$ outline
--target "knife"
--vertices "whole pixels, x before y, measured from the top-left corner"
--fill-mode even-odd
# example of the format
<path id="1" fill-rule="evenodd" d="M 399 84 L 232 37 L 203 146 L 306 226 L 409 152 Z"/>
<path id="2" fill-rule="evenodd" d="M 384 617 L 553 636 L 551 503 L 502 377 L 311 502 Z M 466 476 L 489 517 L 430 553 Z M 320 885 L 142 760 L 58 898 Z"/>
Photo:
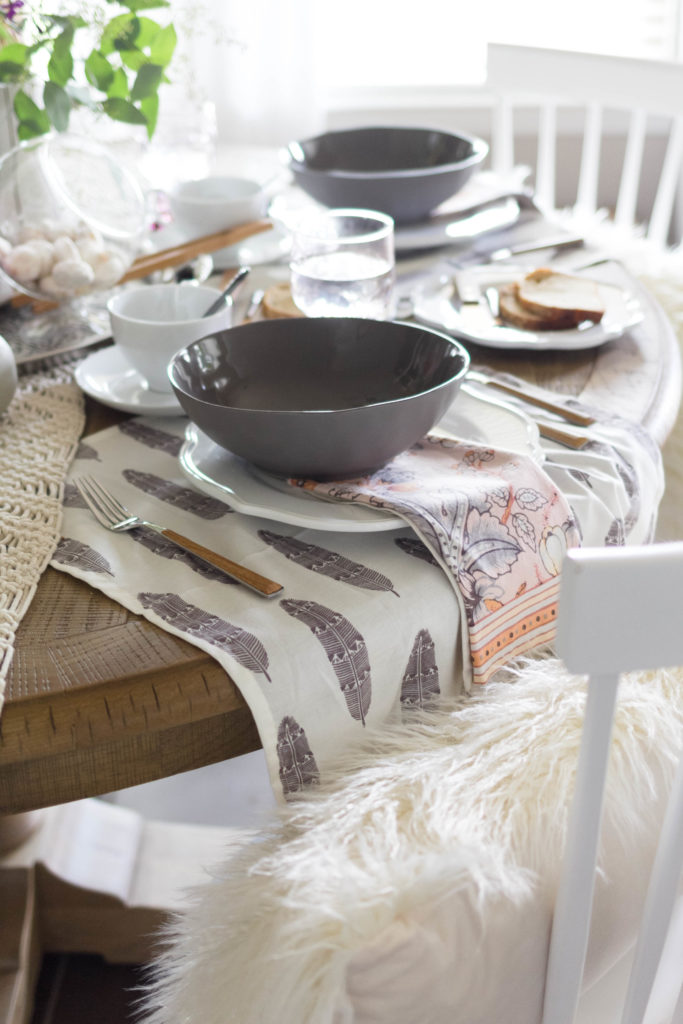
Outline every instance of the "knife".
<path id="1" fill-rule="evenodd" d="M 483 305 L 488 311 L 495 322 L 498 318 L 499 312 L 499 301 L 498 290 L 494 287 L 482 288 L 475 275 L 463 269 L 457 269 L 451 274 L 455 290 L 452 299 L 461 309 L 463 305 L 478 307 Z"/>
<path id="2" fill-rule="evenodd" d="M 480 286 L 474 275 L 470 273 L 466 270 L 459 267 L 452 272 L 452 278 L 455 290 L 454 299 L 458 300 L 461 305 L 478 305 L 481 299 L 482 295 Z"/>
<path id="3" fill-rule="evenodd" d="M 250 297 L 248 305 L 243 320 L 244 323 L 249 322 L 253 319 L 259 310 L 265 294 L 264 289 L 260 288 L 254 291 Z"/>
<path id="4" fill-rule="evenodd" d="M 521 243 L 517 245 L 498 249 L 486 254 L 480 254 L 475 260 L 483 258 L 484 262 L 496 262 L 516 256 L 548 249 L 563 249 L 577 247 L 584 244 L 583 236 L 566 236 L 551 238 L 533 243 Z"/>

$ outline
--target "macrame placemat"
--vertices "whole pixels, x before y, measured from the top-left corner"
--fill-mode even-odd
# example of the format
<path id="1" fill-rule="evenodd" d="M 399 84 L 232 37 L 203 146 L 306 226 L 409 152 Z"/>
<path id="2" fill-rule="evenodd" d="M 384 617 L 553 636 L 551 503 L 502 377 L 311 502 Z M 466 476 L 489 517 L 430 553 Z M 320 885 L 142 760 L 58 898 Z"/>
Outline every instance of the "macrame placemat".
<path id="1" fill-rule="evenodd" d="M 16 630 L 31 601 L 41 575 L 47 566 L 60 537 L 62 518 L 62 501 L 65 475 L 75 453 L 85 422 L 83 395 L 75 382 L 69 364 L 28 374 L 20 378 L 18 389 L 5 415 L 0 417 L 0 707 L 3 702 L 6 678 L 12 656 Z"/>

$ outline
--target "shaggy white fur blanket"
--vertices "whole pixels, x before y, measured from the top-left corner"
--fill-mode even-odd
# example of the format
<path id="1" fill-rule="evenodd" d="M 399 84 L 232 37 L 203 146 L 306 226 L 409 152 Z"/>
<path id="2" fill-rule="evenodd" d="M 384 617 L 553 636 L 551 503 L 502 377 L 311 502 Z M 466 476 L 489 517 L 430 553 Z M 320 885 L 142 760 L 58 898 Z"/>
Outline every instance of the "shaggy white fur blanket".
<path id="1" fill-rule="evenodd" d="M 537 1021 L 552 899 L 570 802 L 585 694 L 583 681 L 570 677 L 556 659 L 523 663 L 515 675 L 432 712 L 416 712 L 403 724 L 376 734 L 339 764 L 336 777 L 285 807 L 277 821 L 235 851 L 174 925 L 157 984 L 153 1024 L 339 1024 L 353 1021 L 416 1024 L 466 1024 Z M 590 962 L 593 975 L 620 956 L 632 930 L 633 895 L 643 886 L 661 808 L 683 733 L 683 671 L 633 676 L 622 683 L 606 802 L 606 817 Z"/>
<path id="2" fill-rule="evenodd" d="M 350 751 L 320 788 L 301 795 L 255 835 L 235 837 L 235 848 L 170 929 L 146 1000 L 147 1024 L 494 1024 L 538 1021 L 552 902 L 565 831 L 585 699 L 585 686 L 550 657 L 523 662 L 504 679 L 428 712 L 413 711 L 400 725 L 367 736 L 363 746 Z M 591 981 L 620 956 L 629 941 L 656 836 L 657 825 L 683 735 L 683 669 L 627 677 L 622 683 L 609 776 L 587 981 Z M 633 245 L 626 260 L 659 299 L 683 337 L 683 256 L 653 251 L 645 243 Z M 680 417 L 665 450 L 667 485 L 660 521 L 660 540 L 681 537 L 679 504 L 683 490 L 683 423 Z"/>

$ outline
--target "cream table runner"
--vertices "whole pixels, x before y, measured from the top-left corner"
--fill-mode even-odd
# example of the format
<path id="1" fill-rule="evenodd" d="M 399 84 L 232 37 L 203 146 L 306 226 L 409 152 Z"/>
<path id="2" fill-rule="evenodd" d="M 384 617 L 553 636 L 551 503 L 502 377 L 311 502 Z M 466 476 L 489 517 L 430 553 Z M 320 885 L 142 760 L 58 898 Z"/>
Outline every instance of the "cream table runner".
<path id="1" fill-rule="evenodd" d="M 186 420 L 138 418 L 86 438 L 76 454 L 71 473 L 92 473 L 141 516 L 199 540 L 285 585 L 287 599 L 311 601 L 334 612 L 361 640 L 371 673 L 372 699 L 362 720 L 351 715 L 332 658 L 311 628 L 289 616 L 279 601 L 266 601 L 144 530 L 118 535 L 99 528 L 71 482 L 66 487 L 63 535 L 51 564 L 88 582 L 131 610 L 204 649 L 219 661 L 239 686 L 256 720 L 276 794 L 291 792 L 319 779 L 342 751 L 359 738 L 366 724 L 382 724 L 408 714 L 415 701 L 415 673 L 431 680 L 426 695 L 459 693 L 463 678 L 460 607 L 450 580 L 408 526 L 388 533 L 342 533 L 303 529 L 234 513 L 229 506 L 195 490 L 181 472 L 178 461 Z M 664 482 L 659 453 L 649 436 L 630 422 L 610 416 L 593 427 L 590 447 L 579 452 L 547 444 L 544 470 L 567 499 L 586 544 L 641 543 L 651 539 Z M 316 571 L 317 560 L 291 560 L 283 551 L 289 539 L 313 546 L 337 561 L 365 569 L 351 582 L 341 573 Z M 360 576 L 389 582 L 379 586 L 358 585 Z"/>
<path id="2" fill-rule="evenodd" d="M 84 427 L 84 405 L 82 395 L 68 366 L 29 374 L 20 378 L 19 387 L 5 415 L 0 419 L 0 709 L 2 705 L 7 673 L 11 661 L 16 630 L 32 598 L 41 574 L 47 566 L 60 537 L 64 478 Z"/>

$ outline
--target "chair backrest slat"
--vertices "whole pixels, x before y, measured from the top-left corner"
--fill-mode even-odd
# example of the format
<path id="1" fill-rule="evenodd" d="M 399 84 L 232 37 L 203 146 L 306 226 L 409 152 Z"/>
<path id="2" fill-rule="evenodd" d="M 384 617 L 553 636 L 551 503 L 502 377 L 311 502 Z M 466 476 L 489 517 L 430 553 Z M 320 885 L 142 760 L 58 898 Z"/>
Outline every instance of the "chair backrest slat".
<path id="1" fill-rule="evenodd" d="M 551 209 L 555 206 L 556 160 L 557 142 L 557 109 L 555 104 L 546 100 L 542 105 L 539 112 L 538 154 L 536 181 L 536 192 L 541 202 Z"/>
<path id="2" fill-rule="evenodd" d="M 642 1024 L 671 920 L 677 890 L 683 868 L 683 757 L 679 762 L 675 779 L 662 828 L 641 923 L 625 1005 L 622 1024 Z"/>
<path id="3" fill-rule="evenodd" d="M 636 219 L 636 207 L 643 156 L 647 118 L 646 112 L 642 107 L 638 107 L 632 113 L 629 125 L 622 173 L 615 213 L 615 222 L 622 227 L 633 229 Z"/>
<path id="4" fill-rule="evenodd" d="M 631 548 L 580 549 L 570 551 L 563 562 L 556 647 L 569 670 L 589 675 L 587 700 L 567 842 L 555 907 L 547 971 L 543 1024 L 573 1024 L 579 996 L 589 931 L 597 853 L 612 728 L 620 673 L 627 670 L 683 664 L 683 635 L 680 619 L 683 602 L 683 542 Z M 661 832 L 644 907 L 622 1024 L 642 1024 L 669 927 L 683 868 L 683 757 L 679 762 Z M 672 1020 L 682 1024 L 683 997 Z M 683 962 L 677 983 L 683 982 Z"/>
<path id="5" fill-rule="evenodd" d="M 492 118 L 492 167 L 494 171 L 504 177 L 510 173 L 514 166 L 514 131 L 513 108 L 511 103 L 505 96 L 501 96 L 494 108 Z"/>
<path id="6" fill-rule="evenodd" d="M 677 191 L 680 183 L 681 162 L 683 155 L 683 117 L 678 116 L 674 121 L 668 144 L 647 233 L 649 238 L 656 243 L 661 245 L 665 244 Z"/>
<path id="7" fill-rule="evenodd" d="M 579 1000 L 589 933 L 606 774 L 618 679 L 616 674 L 597 677 L 589 688 L 576 779 L 576 793 L 569 822 L 563 870 L 556 900 L 545 987 L 543 1024 L 572 1024 Z"/>
<path id="8" fill-rule="evenodd" d="M 586 109 L 586 114 L 583 145 L 577 192 L 576 206 L 583 212 L 590 213 L 595 213 L 598 207 L 598 186 L 600 163 L 600 147 L 602 132 L 602 106 L 596 102 L 591 102 Z"/>

